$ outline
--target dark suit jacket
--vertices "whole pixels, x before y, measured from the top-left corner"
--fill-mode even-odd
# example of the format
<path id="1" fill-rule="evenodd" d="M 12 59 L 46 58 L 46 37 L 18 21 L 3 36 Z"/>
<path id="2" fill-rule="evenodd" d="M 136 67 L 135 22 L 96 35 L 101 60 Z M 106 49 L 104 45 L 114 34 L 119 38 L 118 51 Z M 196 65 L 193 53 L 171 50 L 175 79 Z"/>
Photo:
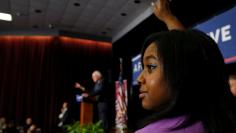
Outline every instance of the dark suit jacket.
<path id="1" fill-rule="evenodd" d="M 96 96 L 96 100 L 99 102 L 106 102 L 108 99 L 108 95 L 109 95 L 107 90 L 107 86 L 103 79 L 99 80 L 95 83 L 95 84 L 92 90 L 90 91 L 88 96 L 91 97 L 92 97 Z"/>
<path id="2" fill-rule="evenodd" d="M 70 123 L 69 116 L 68 110 L 69 111 L 68 109 L 67 109 L 64 114 L 62 118 L 59 118 L 59 122 L 62 122 L 63 123 L 62 127 L 63 126 Z"/>

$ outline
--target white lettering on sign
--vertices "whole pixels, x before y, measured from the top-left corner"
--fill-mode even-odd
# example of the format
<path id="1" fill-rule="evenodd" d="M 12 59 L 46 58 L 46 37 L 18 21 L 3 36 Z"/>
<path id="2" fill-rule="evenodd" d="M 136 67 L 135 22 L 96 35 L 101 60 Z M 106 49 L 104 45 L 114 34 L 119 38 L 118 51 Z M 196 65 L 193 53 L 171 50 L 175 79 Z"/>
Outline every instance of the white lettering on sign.
<path id="1" fill-rule="evenodd" d="M 222 42 L 225 42 L 231 40 L 232 36 L 231 38 L 230 31 L 231 25 L 227 25 L 221 28 L 222 36 Z"/>
<path id="2" fill-rule="evenodd" d="M 134 73 L 142 70 L 142 65 L 140 61 L 136 64 L 134 64 L 133 73 L 134 71 Z"/>
<path id="3" fill-rule="evenodd" d="M 215 32 L 213 31 L 208 33 L 208 34 L 212 39 L 213 37 L 213 40 L 217 43 L 219 43 L 219 41 L 224 42 L 229 41 L 233 38 L 232 37 L 230 33 L 230 31 L 231 25 L 229 24 L 227 25 L 226 25 L 220 28 L 217 28 Z"/>

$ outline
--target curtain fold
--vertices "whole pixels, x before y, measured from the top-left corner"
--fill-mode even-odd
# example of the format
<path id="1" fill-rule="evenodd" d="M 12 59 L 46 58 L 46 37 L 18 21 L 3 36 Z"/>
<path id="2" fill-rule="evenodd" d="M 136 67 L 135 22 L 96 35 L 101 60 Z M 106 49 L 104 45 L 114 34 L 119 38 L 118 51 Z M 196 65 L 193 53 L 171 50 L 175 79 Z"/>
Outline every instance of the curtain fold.
<path id="1" fill-rule="evenodd" d="M 67 37 L 45 36 L 2 36 L 0 39 L 0 117 L 3 116 L 10 120 L 14 120 L 18 123 L 23 123 L 26 117 L 31 116 L 36 123 L 45 132 L 51 133 L 54 132 L 57 122 L 57 116 L 59 113 L 62 102 L 66 100 L 73 103 L 75 92 L 73 88 L 73 83 L 78 80 L 88 85 L 90 84 L 91 72 L 95 69 L 100 69 L 107 70 L 110 66 L 112 51 L 111 52 L 112 46 L 110 43 L 79 39 L 75 39 Z"/>

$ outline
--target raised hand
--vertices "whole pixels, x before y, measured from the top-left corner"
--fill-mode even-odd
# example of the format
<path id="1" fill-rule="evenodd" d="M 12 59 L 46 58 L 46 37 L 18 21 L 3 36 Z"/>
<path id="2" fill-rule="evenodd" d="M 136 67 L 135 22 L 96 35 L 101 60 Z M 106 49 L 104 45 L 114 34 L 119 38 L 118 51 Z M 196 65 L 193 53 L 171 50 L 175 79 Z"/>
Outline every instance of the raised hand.
<path id="1" fill-rule="evenodd" d="M 76 88 L 80 88 L 81 87 L 80 83 L 76 82 L 75 81 L 74 87 Z"/>
<path id="2" fill-rule="evenodd" d="M 168 17 L 173 17 L 173 16 L 169 7 L 169 1 L 167 0 L 157 0 L 156 2 L 152 2 L 153 11 L 156 17 L 162 21 L 165 22 L 170 18 Z"/>
<path id="3" fill-rule="evenodd" d="M 153 8 L 153 11 L 156 17 L 162 21 L 166 24 L 169 30 L 185 30 L 185 28 L 182 24 L 172 13 L 169 6 L 169 1 L 167 0 L 157 0 L 156 2 L 152 2 L 151 4 Z"/>
<path id="4" fill-rule="evenodd" d="M 83 91 L 85 91 L 85 88 L 84 87 L 79 84 L 81 83 L 75 82 L 74 87 Z"/>

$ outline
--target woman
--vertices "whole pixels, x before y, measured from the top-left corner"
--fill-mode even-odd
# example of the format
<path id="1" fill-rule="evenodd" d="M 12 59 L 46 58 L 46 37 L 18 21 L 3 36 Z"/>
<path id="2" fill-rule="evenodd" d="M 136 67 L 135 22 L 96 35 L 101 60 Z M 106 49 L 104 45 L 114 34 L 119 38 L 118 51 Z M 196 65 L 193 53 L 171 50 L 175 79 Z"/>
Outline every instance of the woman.
<path id="1" fill-rule="evenodd" d="M 213 40 L 202 32 L 191 30 L 180 31 L 172 30 L 173 31 L 162 32 L 154 34 L 147 38 L 146 42 L 145 42 L 142 54 L 143 70 L 138 79 L 141 86 L 139 96 L 142 101 L 143 108 L 155 112 L 141 124 L 145 127 L 137 131 L 137 133 L 153 132 L 160 133 L 231 133 L 231 123 L 224 112 L 221 106 L 221 101 L 223 97 L 227 92 L 228 88 L 226 76 L 224 74 L 224 62 L 221 54 L 217 46 Z"/>
<path id="2" fill-rule="evenodd" d="M 215 42 L 209 37 L 200 31 L 192 30 L 186 30 L 179 20 L 174 16 L 172 14 L 169 8 L 169 4 L 167 0 L 161 0 L 158 2 L 153 4 L 154 14 L 165 23 L 170 31 L 157 33 L 150 36 L 145 41 L 142 53 L 143 70 L 138 79 L 138 81 L 141 85 L 139 98 L 141 99 L 143 108 L 154 112 L 142 122 L 140 129 L 135 133 L 233 133 L 232 124 L 225 112 L 222 106 L 223 98 L 229 94 L 229 87 L 227 83 L 227 78 L 224 72 L 224 60 Z"/>

